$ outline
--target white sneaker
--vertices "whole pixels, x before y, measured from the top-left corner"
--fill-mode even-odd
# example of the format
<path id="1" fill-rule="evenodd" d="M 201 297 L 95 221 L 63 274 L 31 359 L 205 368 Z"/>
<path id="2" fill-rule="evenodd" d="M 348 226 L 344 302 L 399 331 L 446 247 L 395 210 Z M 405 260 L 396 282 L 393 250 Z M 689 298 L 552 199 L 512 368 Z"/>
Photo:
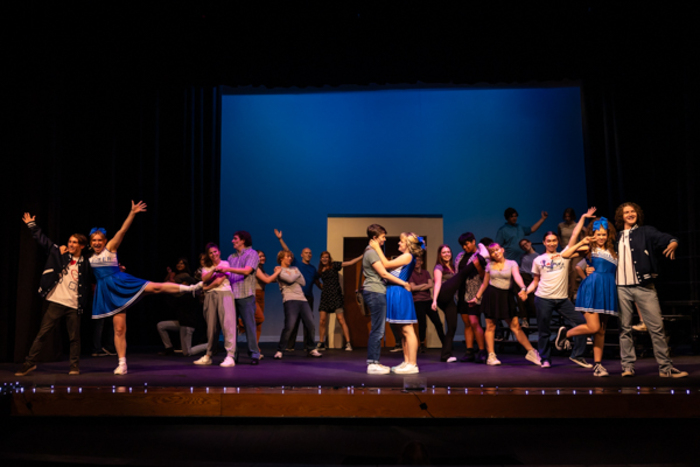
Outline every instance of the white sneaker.
<path id="1" fill-rule="evenodd" d="M 353 349 L 350 343 L 351 342 L 347 342 L 345 346 L 345 351 L 349 351 L 347 352 L 353 351 Z"/>
<path id="2" fill-rule="evenodd" d="M 634 331 L 641 332 L 648 332 L 648 330 L 646 325 L 644 322 L 640 322 L 639 324 L 632 326 L 632 328 Z"/>
<path id="3" fill-rule="evenodd" d="M 405 361 L 400 364 L 396 366 L 390 368 L 390 371 L 393 373 L 395 373 L 397 369 L 398 370 L 401 369 L 407 365 L 407 361 L 406 363 Z"/>
<path id="4" fill-rule="evenodd" d="M 221 367 L 233 367 L 236 365 L 235 361 L 231 356 L 227 356 L 223 362 L 221 363 L 220 364 Z"/>
<path id="5" fill-rule="evenodd" d="M 399 368 L 395 369 L 395 374 L 407 375 L 412 374 L 418 374 L 419 370 L 418 366 L 414 364 L 410 364 L 406 363 L 406 364 Z"/>
<path id="6" fill-rule="evenodd" d="M 127 365 L 125 364 L 119 364 L 119 366 L 114 370 L 114 374 L 117 375 L 126 375 L 127 373 Z"/>
<path id="7" fill-rule="evenodd" d="M 369 364 L 367 368 L 367 374 L 376 375 L 383 375 L 390 374 L 391 370 L 389 367 L 382 365 L 378 363 L 372 363 L 374 364 Z"/>
<path id="8" fill-rule="evenodd" d="M 323 356 L 322 355 L 318 350 L 314 349 L 307 353 L 308 358 L 309 357 L 319 358 Z"/>
<path id="9" fill-rule="evenodd" d="M 496 366 L 501 365 L 501 363 L 497 358 L 495 353 L 489 353 L 486 363 L 487 365 L 492 366 Z"/>
<path id="10" fill-rule="evenodd" d="M 445 361 L 448 363 L 452 363 L 457 361 L 457 358 L 453 356 L 451 357 L 450 357 Z"/>
<path id="11" fill-rule="evenodd" d="M 204 356 L 194 362 L 194 364 L 199 365 L 211 365 L 212 363 L 211 357 L 210 356 L 205 354 Z"/>
<path id="12" fill-rule="evenodd" d="M 277 351 L 274 356 L 273 358 L 276 359 L 282 359 L 283 357 L 283 352 L 279 351 Z"/>
<path id="13" fill-rule="evenodd" d="M 529 350 L 531 351 L 528 351 L 525 357 L 527 360 L 533 363 L 538 366 L 541 366 L 541 359 L 537 350 L 533 349 Z"/>

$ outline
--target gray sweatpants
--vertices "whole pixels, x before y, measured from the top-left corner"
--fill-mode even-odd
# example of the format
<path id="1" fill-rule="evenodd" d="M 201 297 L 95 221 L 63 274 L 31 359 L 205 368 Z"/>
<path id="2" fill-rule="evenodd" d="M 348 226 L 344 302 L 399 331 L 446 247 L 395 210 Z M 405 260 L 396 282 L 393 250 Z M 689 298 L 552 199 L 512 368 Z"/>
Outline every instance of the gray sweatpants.
<path id="1" fill-rule="evenodd" d="M 229 289 L 224 291 L 213 291 L 205 293 L 204 298 L 204 317 L 207 323 L 207 355 L 212 356 L 214 346 L 218 338 L 218 325 L 220 322 L 224 337 L 224 345 L 228 356 L 235 358 L 237 324 L 235 307 L 233 295 Z"/>

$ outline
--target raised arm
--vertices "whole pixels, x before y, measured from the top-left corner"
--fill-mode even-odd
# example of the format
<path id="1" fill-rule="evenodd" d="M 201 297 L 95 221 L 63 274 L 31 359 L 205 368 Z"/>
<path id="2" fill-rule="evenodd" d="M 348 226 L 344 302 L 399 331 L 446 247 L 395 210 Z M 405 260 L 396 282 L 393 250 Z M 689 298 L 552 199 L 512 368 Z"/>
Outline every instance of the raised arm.
<path id="1" fill-rule="evenodd" d="M 569 250 L 576 244 L 584 225 L 586 219 L 595 218 L 595 213 L 597 209 L 596 207 L 590 207 L 587 212 L 583 214 L 572 232 L 569 243 L 567 247 Z"/>
<path id="2" fill-rule="evenodd" d="M 119 231 L 115 234 L 113 238 L 108 242 L 106 246 L 107 250 L 112 252 L 116 252 L 120 245 L 126 233 L 129 229 L 137 213 L 146 212 L 147 205 L 141 201 L 135 205 L 132 199 L 131 203 L 132 205 L 130 212 Z"/>
<path id="3" fill-rule="evenodd" d="M 392 260 L 388 260 L 384 254 L 379 243 L 375 240 L 370 240 L 369 244 L 377 253 L 385 269 L 391 270 L 410 263 L 412 259 L 412 255 L 406 251 L 398 257 Z"/>
<path id="4" fill-rule="evenodd" d="M 341 263 L 342 267 L 345 267 L 350 266 L 357 263 L 358 262 L 363 258 L 363 255 L 361 255 L 356 258 L 348 261 L 345 261 Z"/>
<path id="5" fill-rule="evenodd" d="M 592 237 L 584 237 L 581 241 L 574 244 L 569 247 L 560 254 L 564 258 L 570 258 L 577 257 L 581 251 L 578 250 L 584 250 L 584 251 L 588 249 L 588 245 L 595 241 L 595 237 L 591 236 Z"/>
<path id="6" fill-rule="evenodd" d="M 531 233 L 534 233 L 542 224 L 547 218 L 548 216 L 548 212 L 544 211 L 541 212 L 541 217 L 536 223 L 531 226 Z"/>
<path id="7" fill-rule="evenodd" d="M 22 219 L 27 226 L 30 230 L 33 237 L 40 245 L 48 255 L 52 248 L 59 247 L 45 235 L 42 232 L 35 222 L 36 216 L 31 216 L 29 212 L 25 212 Z M 64 254 L 67 248 L 63 246 L 60 249 L 61 254 Z"/>
<path id="8" fill-rule="evenodd" d="M 277 237 L 278 238 L 282 248 L 285 251 L 291 251 L 288 247 L 286 243 L 284 242 L 283 237 L 282 231 L 278 230 L 279 229 L 274 229 L 274 232 Z"/>

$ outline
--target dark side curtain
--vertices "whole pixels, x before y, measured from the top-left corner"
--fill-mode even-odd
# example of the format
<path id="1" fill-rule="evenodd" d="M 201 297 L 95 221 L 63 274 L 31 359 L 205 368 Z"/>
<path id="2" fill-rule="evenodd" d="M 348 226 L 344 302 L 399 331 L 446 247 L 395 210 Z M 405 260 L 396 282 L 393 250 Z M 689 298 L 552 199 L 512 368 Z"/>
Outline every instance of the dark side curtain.
<path id="1" fill-rule="evenodd" d="M 0 268 L 2 293 L 0 316 L 0 361 L 21 361 L 31 345 L 41 320 L 43 300 L 36 293 L 45 258 L 21 220 L 24 211 L 37 216 L 38 225 L 56 243 L 64 245 L 73 232 L 88 233 L 93 226 L 104 226 L 111 237 L 119 228 L 130 210 L 130 200 L 147 202 L 149 211 L 138 215 L 119 250 L 119 259 L 131 274 L 148 280 L 162 281 L 167 266 L 174 264 L 177 257 L 184 256 L 196 267 L 197 257 L 206 242 L 218 240 L 219 215 L 220 113 L 220 92 L 217 86 L 175 86 L 123 85 L 106 87 L 93 83 L 62 82 L 28 88 L 22 97 L 22 115 L 28 115 L 26 125 L 17 125 L 16 161 L 21 169 L 12 172 L 11 202 L 4 210 L 5 232 L 12 247 L 4 251 Z M 148 297 L 135 306 L 128 314 L 129 342 L 146 343 L 153 341 L 160 300 Z M 86 315 L 82 322 L 83 353 L 90 350 L 91 320 Z M 49 339 L 40 358 L 49 359 L 60 350 L 61 343 Z M 68 339 L 60 329 L 55 334 L 58 339 Z"/>

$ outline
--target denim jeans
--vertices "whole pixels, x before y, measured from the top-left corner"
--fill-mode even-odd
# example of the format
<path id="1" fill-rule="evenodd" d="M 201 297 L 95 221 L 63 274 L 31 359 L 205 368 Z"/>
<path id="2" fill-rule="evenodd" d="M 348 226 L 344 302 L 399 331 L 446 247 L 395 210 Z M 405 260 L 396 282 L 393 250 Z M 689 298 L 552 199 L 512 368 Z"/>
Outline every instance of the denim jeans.
<path id="1" fill-rule="evenodd" d="M 373 292 L 364 291 L 363 296 L 365 303 L 370 310 L 371 324 L 371 329 L 368 342 L 367 364 L 379 363 L 381 351 L 381 342 L 385 332 L 385 326 L 387 307 L 386 298 L 386 294 Z"/>
<path id="2" fill-rule="evenodd" d="M 654 355 L 661 371 L 672 369 L 673 365 L 670 358 L 657 293 L 652 283 L 650 286 L 617 287 L 619 303 L 620 341 L 621 365 L 623 369 L 634 369 L 634 364 L 636 360 L 634 341 L 632 337 L 632 319 L 635 313 L 633 304 L 636 303 L 650 335 L 653 347 Z"/>
<path id="3" fill-rule="evenodd" d="M 313 317 L 311 310 L 307 301 L 299 300 L 284 301 L 285 324 L 278 346 L 278 351 L 283 352 L 287 347 L 294 325 L 300 318 L 304 326 L 306 338 L 305 343 L 305 348 L 308 353 L 315 348 L 314 339 L 315 333 L 315 329 Z"/>
<path id="4" fill-rule="evenodd" d="M 550 323 L 552 314 L 555 310 L 564 318 L 566 325 L 570 328 L 586 323 L 585 319 L 580 312 L 576 311 L 574 305 L 568 298 L 562 299 L 547 299 L 535 296 L 535 303 L 537 314 L 538 334 L 539 338 L 538 343 L 538 350 L 542 361 L 551 361 L 551 348 L 550 335 L 551 337 Z M 581 335 L 573 337 L 573 349 L 570 357 L 576 358 L 580 357 L 585 353 L 587 336 Z"/>
<path id="5" fill-rule="evenodd" d="M 287 346 L 288 349 L 294 349 L 298 333 L 299 326 L 301 321 L 301 316 L 299 316 L 294 324 Z M 313 317 L 314 297 L 313 293 L 305 296 L 309 305 Z M 308 336 L 306 328 L 304 326 L 303 331 L 304 342 L 305 343 L 310 337 L 312 341 L 316 336 Z"/>
<path id="6" fill-rule="evenodd" d="M 235 299 L 235 305 L 239 318 L 243 321 L 245 329 L 248 351 L 248 355 L 253 359 L 260 359 L 260 353 L 257 340 L 255 317 L 256 308 L 255 297 L 256 296 L 252 295 L 248 297 Z M 237 343 L 237 332 L 236 334 L 236 345 Z"/>

